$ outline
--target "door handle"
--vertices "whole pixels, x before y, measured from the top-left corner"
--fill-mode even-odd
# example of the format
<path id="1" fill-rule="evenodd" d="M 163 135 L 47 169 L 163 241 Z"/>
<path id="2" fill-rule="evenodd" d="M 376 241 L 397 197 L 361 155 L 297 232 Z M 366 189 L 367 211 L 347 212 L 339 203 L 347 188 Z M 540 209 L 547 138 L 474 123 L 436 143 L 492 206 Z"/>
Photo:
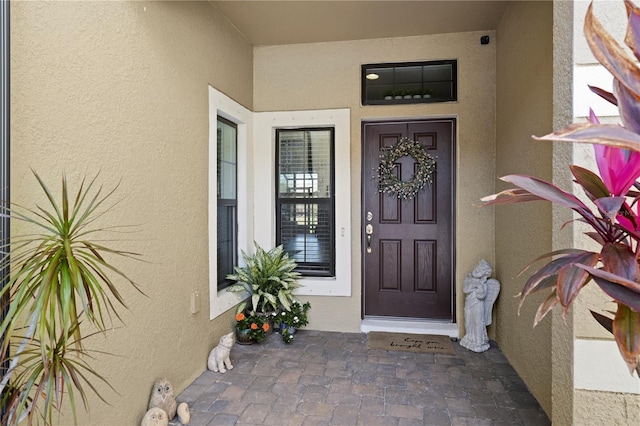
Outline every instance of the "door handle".
<path id="1" fill-rule="evenodd" d="M 367 253 L 371 253 L 372 251 L 371 247 L 371 243 L 373 231 L 373 225 L 371 224 L 367 224 L 365 228 L 366 237 L 367 243 L 367 250 L 366 248 Z"/>

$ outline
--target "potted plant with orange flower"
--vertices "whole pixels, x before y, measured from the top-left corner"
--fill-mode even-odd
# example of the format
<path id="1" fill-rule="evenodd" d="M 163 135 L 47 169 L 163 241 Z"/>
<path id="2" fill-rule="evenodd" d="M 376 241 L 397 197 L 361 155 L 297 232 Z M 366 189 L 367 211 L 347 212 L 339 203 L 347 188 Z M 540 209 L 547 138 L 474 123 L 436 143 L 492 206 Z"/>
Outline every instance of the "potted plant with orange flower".
<path id="1" fill-rule="evenodd" d="M 251 344 L 254 342 L 260 342 L 265 339 L 267 333 L 270 329 L 270 326 L 263 316 L 260 316 L 254 313 L 241 311 L 236 313 L 235 317 L 236 323 L 235 332 L 236 330 L 236 341 L 240 344 Z"/>

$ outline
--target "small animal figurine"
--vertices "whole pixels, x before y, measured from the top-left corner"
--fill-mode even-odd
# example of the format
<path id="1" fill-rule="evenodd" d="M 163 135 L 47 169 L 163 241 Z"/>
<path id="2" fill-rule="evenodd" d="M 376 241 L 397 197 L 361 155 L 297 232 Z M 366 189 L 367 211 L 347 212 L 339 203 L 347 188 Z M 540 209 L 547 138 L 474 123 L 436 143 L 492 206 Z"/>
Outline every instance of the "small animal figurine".
<path id="1" fill-rule="evenodd" d="M 166 378 L 162 378 L 155 381 L 149 402 L 148 409 L 159 408 L 165 412 L 167 416 L 167 422 L 175 417 L 176 413 L 178 413 L 178 418 L 181 423 L 187 425 L 190 420 L 190 413 L 187 404 L 183 402 L 178 406 L 174 392 L 171 383 Z"/>
<path id="2" fill-rule="evenodd" d="M 229 369 L 233 369 L 230 359 L 230 352 L 234 342 L 233 332 L 221 336 L 218 345 L 212 349 L 209 355 L 207 366 L 210 371 L 225 373 Z"/>
<path id="3" fill-rule="evenodd" d="M 141 422 L 141 426 L 168 426 L 168 416 L 163 409 L 155 407 L 148 410 L 144 416 Z"/>

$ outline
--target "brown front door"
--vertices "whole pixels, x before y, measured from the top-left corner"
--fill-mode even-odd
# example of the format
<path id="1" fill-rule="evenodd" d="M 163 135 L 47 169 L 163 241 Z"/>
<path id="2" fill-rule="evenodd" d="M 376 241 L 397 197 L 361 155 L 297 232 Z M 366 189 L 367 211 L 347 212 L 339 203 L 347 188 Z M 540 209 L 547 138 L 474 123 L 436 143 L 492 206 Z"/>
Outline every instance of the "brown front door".
<path id="1" fill-rule="evenodd" d="M 453 165 L 455 142 L 455 119 L 439 119 L 407 122 L 363 123 L 363 191 L 362 248 L 364 287 L 364 314 L 371 316 L 386 316 L 437 319 L 453 319 L 453 313 L 453 217 L 453 198 L 454 192 Z M 402 137 L 407 137 L 420 143 L 437 160 L 432 187 L 427 184 L 413 200 L 402 200 L 393 195 L 379 193 L 376 175 L 381 148 L 393 146 Z M 398 159 L 396 168 L 402 181 L 409 181 L 415 170 L 416 163 L 413 157 L 406 156 Z M 369 224 L 371 239 L 368 243 L 366 229 Z"/>

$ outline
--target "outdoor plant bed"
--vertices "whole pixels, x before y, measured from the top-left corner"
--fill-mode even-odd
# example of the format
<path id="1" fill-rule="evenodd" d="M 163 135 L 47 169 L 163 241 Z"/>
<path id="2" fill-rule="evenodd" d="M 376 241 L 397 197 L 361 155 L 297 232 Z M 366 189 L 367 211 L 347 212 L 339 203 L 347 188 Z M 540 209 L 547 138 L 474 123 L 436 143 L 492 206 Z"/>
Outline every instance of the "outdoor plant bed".
<path id="1" fill-rule="evenodd" d="M 275 329 L 280 329 L 283 341 L 288 344 L 293 340 L 293 336 L 298 328 L 308 324 L 308 312 L 310 308 L 309 301 L 303 304 L 294 297 L 293 291 L 301 286 L 298 282 L 301 275 L 295 271 L 297 264 L 284 249 L 282 245 L 267 251 L 255 243 L 256 253 L 252 255 L 241 252 L 246 266 L 234 268 L 235 273 L 226 277 L 237 282 L 226 291 L 248 293 L 249 299 L 239 304 L 236 311 L 237 330 L 237 341 L 241 344 L 246 340 L 245 335 L 250 335 L 252 341 L 261 341 Z M 242 331 L 251 328 L 248 332 Z"/>

